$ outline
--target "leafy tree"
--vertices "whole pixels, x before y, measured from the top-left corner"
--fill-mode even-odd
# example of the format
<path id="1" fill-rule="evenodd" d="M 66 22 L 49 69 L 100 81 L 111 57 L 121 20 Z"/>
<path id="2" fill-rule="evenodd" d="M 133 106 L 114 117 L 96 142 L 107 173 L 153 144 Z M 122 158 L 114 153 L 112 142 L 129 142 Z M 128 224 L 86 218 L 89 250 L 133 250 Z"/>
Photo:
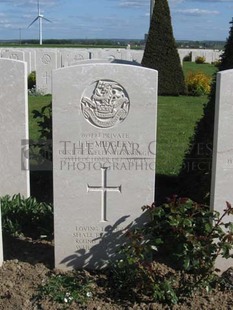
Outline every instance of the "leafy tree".
<path id="1" fill-rule="evenodd" d="M 148 36 L 142 61 L 142 65 L 146 67 L 158 70 L 158 91 L 159 95 L 176 95 L 185 94 L 186 90 L 183 72 L 181 65 L 180 60 L 176 46 L 175 40 L 173 36 L 173 32 L 171 22 L 170 12 L 167 0 L 156 0 L 155 3 Z"/>

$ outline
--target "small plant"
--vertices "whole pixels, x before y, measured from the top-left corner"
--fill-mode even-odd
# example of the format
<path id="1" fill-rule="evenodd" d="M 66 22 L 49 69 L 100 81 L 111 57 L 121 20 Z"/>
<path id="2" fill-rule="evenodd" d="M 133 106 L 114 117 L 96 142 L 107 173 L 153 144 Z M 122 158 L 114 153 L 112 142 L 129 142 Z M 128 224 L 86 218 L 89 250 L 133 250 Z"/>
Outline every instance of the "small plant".
<path id="1" fill-rule="evenodd" d="M 221 60 L 217 60 L 211 63 L 217 68 L 219 68 L 221 64 Z"/>
<path id="2" fill-rule="evenodd" d="M 189 199 L 185 198 L 180 199 L 175 195 L 168 203 L 158 207 L 145 207 L 150 213 L 152 220 L 146 228 L 146 233 L 153 236 L 154 245 L 161 249 L 165 255 L 169 255 L 181 270 L 185 270 L 194 273 L 202 275 L 210 271 L 214 271 L 214 264 L 217 257 L 220 256 L 227 258 L 231 257 L 230 250 L 233 246 L 233 223 L 223 223 L 223 219 L 228 215 L 233 214 L 233 207 L 227 202 L 227 207 L 222 215 L 215 211 L 211 211 L 208 206 L 196 203 Z"/>
<path id="3" fill-rule="evenodd" d="M 32 144 L 30 146 L 31 155 L 39 153 L 40 156 L 35 156 L 35 160 L 36 159 L 43 162 L 44 161 L 52 163 L 52 109 L 52 102 L 49 103 L 49 104 L 42 107 L 40 111 L 36 110 L 32 110 L 33 116 L 33 118 L 36 119 L 40 129 L 39 128 L 40 136 L 40 140 L 35 142 Z"/>
<path id="4" fill-rule="evenodd" d="M 36 86 L 36 73 L 37 72 L 33 71 L 28 75 L 28 90 L 31 90 L 35 88 Z"/>
<path id="5" fill-rule="evenodd" d="M 124 246 L 121 251 L 122 258 L 117 261 L 112 270 L 112 278 L 115 285 L 115 289 L 123 290 L 127 293 L 142 294 L 146 292 L 147 296 L 155 300 L 169 304 L 176 304 L 182 296 L 189 295 L 195 291 L 205 289 L 209 291 L 216 285 L 217 277 L 215 273 L 215 262 L 218 256 L 225 258 L 232 258 L 231 250 L 233 249 L 233 223 L 224 223 L 225 217 L 233 214 L 233 207 L 228 203 L 222 215 L 215 211 L 211 211 L 208 206 L 196 203 L 189 199 L 175 196 L 166 203 L 158 207 L 154 205 L 142 207 L 152 219 L 143 228 L 126 232 L 129 240 Z M 155 259 L 157 254 L 160 258 L 164 257 L 173 267 L 179 270 L 179 278 L 171 272 L 166 274 L 161 273 Z"/>
<path id="6" fill-rule="evenodd" d="M 196 96 L 208 95 L 210 93 L 211 87 L 211 78 L 203 73 L 204 72 L 189 72 L 186 78 L 186 83 L 189 95 Z"/>
<path id="7" fill-rule="evenodd" d="M 50 103 L 42 107 L 40 111 L 36 110 L 34 110 L 32 111 L 34 120 L 35 119 L 38 119 L 38 124 L 40 128 L 39 130 L 40 134 L 40 139 L 45 140 L 51 140 L 52 138 L 52 102 L 50 102 Z"/>
<path id="8" fill-rule="evenodd" d="M 87 300 L 93 296 L 93 288 L 91 282 L 86 275 L 64 275 L 66 274 L 60 275 L 55 275 L 53 274 L 45 283 L 38 288 L 37 300 L 40 300 L 46 298 L 67 306 L 73 303 L 84 304 Z"/>
<path id="9" fill-rule="evenodd" d="M 30 197 L 25 199 L 18 194 L 13 196 L 14 197 L 6 196 L 0 198 L 1 206 L 3 231 L 16 236 L 23 235 L 29 237 L 35 238 L 39 238 L 42 236 L 49 238 L 52 238 L 53 232 L 53 210 L 51 205 L 45 203 L 41 203 L 37 202 L 35 198 Z"/>
<path id="10" fill-rule="evenodd" d="M 183 58 L 183 61 L 186 62 L 190 62 L 191 60 L 191 52 Z"/>
<path id="11" fill-rule="evenodd" d="M 36 86 L 35 84 L 31 89 L 28 90 L 28 95 L 36 97 L 39 96 L 43 96 L 45 95 L 43 91 L 44 90 L 39 90 Z"/>
<path id="12" fill-rule="evenodd" d="M 195 58 L 195 63 L 198 64 L 204 64 L 206 60 L 204 56 L 199 56 Z"/>

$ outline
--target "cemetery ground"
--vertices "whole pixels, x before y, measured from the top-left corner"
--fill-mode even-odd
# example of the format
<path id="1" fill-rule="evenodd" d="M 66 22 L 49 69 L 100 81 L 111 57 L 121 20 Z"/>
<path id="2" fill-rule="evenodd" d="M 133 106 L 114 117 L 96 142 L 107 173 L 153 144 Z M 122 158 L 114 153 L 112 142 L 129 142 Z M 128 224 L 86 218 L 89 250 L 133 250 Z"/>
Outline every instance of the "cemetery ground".
<path id="1" fill-rule="evenodd" d="M 10 220 L 7 227 L 11 229 L 11 235 L 5 232 L 3 237 L 4 243 L 4 264 L 0 271 L 0 309 L 50 310 L 63 309 L 168 309 L 233 309 L 232 286 L 223 289 L 218 285 L 208 295 L 205 288 L 199 293 L 183 297 L 176 304 L 171 302 L 174 297 L 170 286 L 166 287 L 169 283 L 164 282 L 164 291 L 168 292 L 163 304 L 161 296 L 157 296 L 162 302 L 155 302 L 147 296 L 146 289 L 136 296 L 125 289 L 120 295 L 118 289 L 110 279 L 115 276 L 110 273 L 81 271 L 64 273 L 53 269 L 54 259 L 53 236 L 49 233 L 53 229 L 49 226 L 52 222 L 51 210 L 45 204 L 37 205 L 38 213 L 34 214 L 33 218 L 36 224 L 39 218 L 46 218 L 48 222 L 44 225 L 47 229 L 42 230 L 30 227 L 23 234 L 20 225 L 20 221 L 24 221 L 34 212 L 25 212 L 27 205 L 31 211 L 35 205 L 35 201 L 29 199 L 22 213 L 17 214 L 19 221 L 18 226 L 11 225 Z M 197 97 L 160 97 L 158 103 L 157 184 L 161 197 L 169 193 L 175 193 L 175 180 L 181 167 L 183 158 L 188 146 L 189 140 L 193 133 L 196 122 L 201 118 L 204 105 L 207 101 L 207 96 Z M 42 107 L 48 105 L 51 100 L 51 96 L 29 96 L 30 138 L 36 141 L 40 138 L 41 133 L 38 124 L 38 118 L 33 118 L 35 110 L 40 111 Z M 31 181 L 32 191 L 40 201 L 52 202 L 52 192 L 50 183 L 44 184 L 42 190 L 38 191 L 40 185 L 40 178 L 32 177 Z M 181 280 L 182 275 L 165 260 L 158 259 L 155 264 L 158 275 L 163 279 L 169 274 Z M 126 271 L 125 279 L 130 278 L 131 272 L 130 268 Z M 16 197 L 15 204 L 12 208 L 12 214 L 16 217 L 14 210 L 18 198 Z M 61 293 L 58 289 L 62 284 L 64 288 Z M 72 303 L 72 298 L 78 300 Z M 51 300 L 48 295 L 53 296 Z"/>

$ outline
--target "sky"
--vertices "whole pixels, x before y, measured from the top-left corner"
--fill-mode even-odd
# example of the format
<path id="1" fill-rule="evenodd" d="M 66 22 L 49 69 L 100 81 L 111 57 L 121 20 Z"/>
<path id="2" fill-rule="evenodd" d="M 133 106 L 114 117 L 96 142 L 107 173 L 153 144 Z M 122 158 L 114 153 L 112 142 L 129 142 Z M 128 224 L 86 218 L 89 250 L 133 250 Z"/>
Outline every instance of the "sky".
<path id="1" fill-rule="evenodd" d="M 144 39 L 144 34 L 148 32 L 150 20 L 150 0 L 40 0 L 40 4 L 41 14 L 52 22 L 43 21 L 43 39 L 91 39 L 95 38 L 100 39 Z M 208 40 L 218 40 L 225 41 L 228 36 L 230 24 L 233 16 L 233 0 L 168 0 L 171 14 L 174 36 L 176 40 L 193 40 L 197 41 Z M 37 0 L 0 0 L 0 40 L 17 39 L 38 39 L 38 21 L 29 28 L 26 27 L 38 16 Z"/>

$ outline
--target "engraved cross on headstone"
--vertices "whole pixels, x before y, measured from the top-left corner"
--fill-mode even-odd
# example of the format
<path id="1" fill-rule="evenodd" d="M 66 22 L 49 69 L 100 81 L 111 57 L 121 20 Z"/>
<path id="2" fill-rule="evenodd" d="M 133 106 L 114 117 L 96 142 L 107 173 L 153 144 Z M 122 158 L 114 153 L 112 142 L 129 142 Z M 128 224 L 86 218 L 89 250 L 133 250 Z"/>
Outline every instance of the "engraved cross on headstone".
<path id="1" fill-rule="evenodd" d="M 101 222 L 106 222 L 107 220 L 107 192 L 121 192 L 121 185 L 119 186 L 107 186 L 107 167 L 103 167 L 105 168 L 101 168 L 102 174 L 102 179 L 101 186 L 89 186 L 87 183 L 87 190 L 88 192 L 93 191 L 97 191 L 101 192 Z"/>

